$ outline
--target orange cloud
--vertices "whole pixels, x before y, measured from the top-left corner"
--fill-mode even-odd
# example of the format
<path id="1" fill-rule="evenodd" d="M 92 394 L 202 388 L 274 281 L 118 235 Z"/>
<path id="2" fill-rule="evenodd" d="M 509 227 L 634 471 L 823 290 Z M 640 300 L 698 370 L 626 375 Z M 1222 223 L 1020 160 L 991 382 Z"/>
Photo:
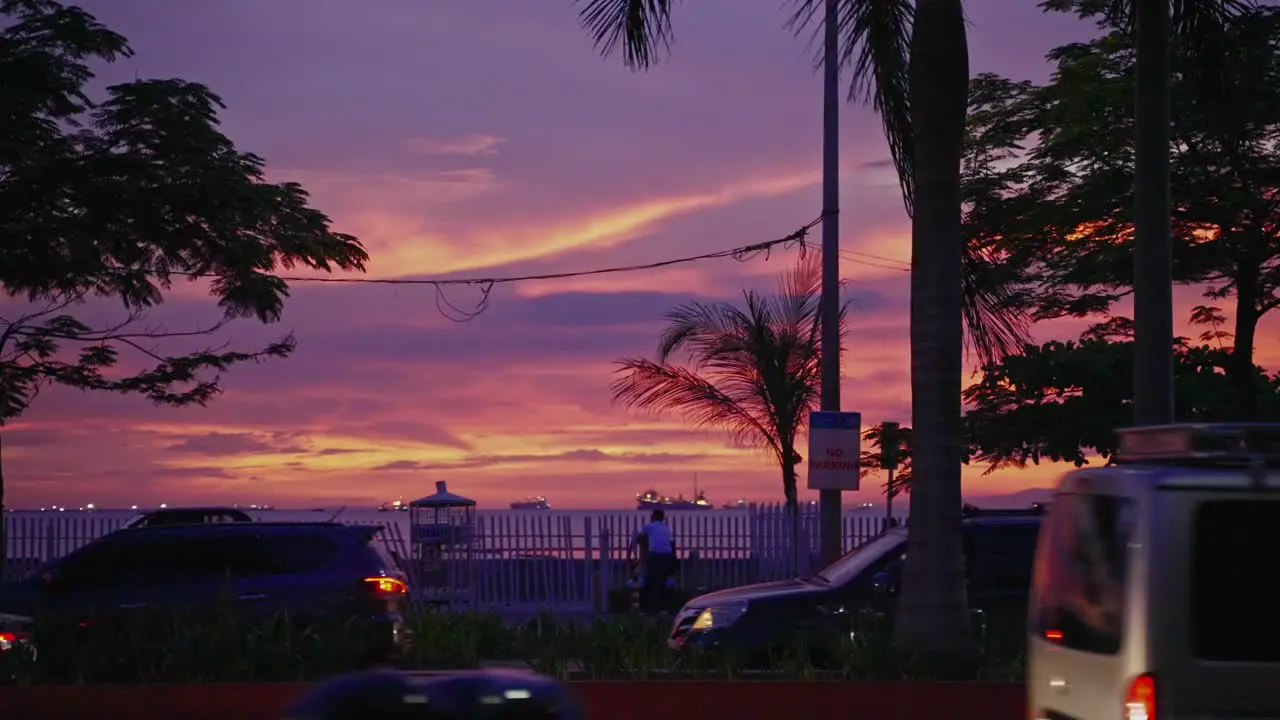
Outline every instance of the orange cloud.
<path id="1" fill-rule="evenodd" d="M 413 153 L 428 155 L 493 155 L 497 153 L 499 147 L 507 141 L 503 138 L 488 134 L 476 133 L 457 138 L 449 139 L 436 139 L 419 137 L 407 139 L 401 144 L 404 149 Z"/>
<path id="2" fill-rule="evenodd" d="M 818 177 L 812 172 L 782 173 L 729 183 L 717 189 L 643 199 L 541 222 L 493 218 L 490 213 L 468 218 L 465 232 L 447 229 L 446 225 L 422 219 L 421 209 L 468 202 L 514 189 L 483 167 L 430 173 L 421 177 L 390 174 L 339 173 L 281 169 L 271 176 L 299 181 L 316 195 L 318 205 L 328 209 L 338 229 L 358 235 L 370 251 L 369 276 L 384 277 L 465 272 L 551 257 L 574 249 L 611 249 L 662 227 L 665 222 L 700 211 L 753 200 L 780 197 L 813 185 Z"/>
<path id="3" fill-rule="evenodd" d="M 815 179 L 812 173 L 796 173 L 734 183 L 712 191 L 654 198 L 614 207 L 538 227 L 510 227 L 480 232 L 469 237 L 465 246 L 459 246 L 455 256 L 445 263 L 449 271 L 498 266 L 552 256 L 568 251 L 588 247 L 595 249 L 611 248 L 658 228 L 665 221 L 700 210 L 730 205 L 748 200 L 781 196 L 812 185 Z M 399 265 L 406 268 L 420 266 L 409 255 L 399 258 Z M 434 264 L 439 273 L 440 263 Z"/>

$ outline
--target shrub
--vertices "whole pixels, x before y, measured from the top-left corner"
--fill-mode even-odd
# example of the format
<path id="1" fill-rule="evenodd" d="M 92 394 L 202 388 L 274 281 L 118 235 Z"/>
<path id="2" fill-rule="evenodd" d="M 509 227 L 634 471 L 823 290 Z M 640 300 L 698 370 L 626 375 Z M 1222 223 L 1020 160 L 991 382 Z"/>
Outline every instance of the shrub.
<path id="1" fill-rule="evenodd" d="M 546 614 L 516 625 L 496 615 L 417 609 L 406 618 L 413 639 L 409 649 L 393 663 L 405 669 L 438 670 L 475 668 L 487 663 L 517 666 L 562 679 L 734 678 L 892 680 L 928 678 L 928 672 L 891 652 L 887 626 L 868 625 L 841 639 L 833 657 L 816 658 L 808 638 L 797 636 L 793 647 L 775 648 L 764 657 L 724 651 L 676 656 L 665 645 L 669 622 L 636 616 L 602 616 L 588 622 L 569 622 Z M 124 622 L 81 631 L 38 621 L 31 638 L 34 652 L 20 649 L 0 653 L 0 684 L 284 682 L 310 681 L 371 666 L 378 649 L 374 639 L 359 624 L 304 624 L 286 615 L 267 618 L 248 618 L 222 611 L 202 615 L 149 613 Z M 1016 680 L 1022 678 L 1021 652 L 992 653 L 974 673 L 974 680 Z"/>

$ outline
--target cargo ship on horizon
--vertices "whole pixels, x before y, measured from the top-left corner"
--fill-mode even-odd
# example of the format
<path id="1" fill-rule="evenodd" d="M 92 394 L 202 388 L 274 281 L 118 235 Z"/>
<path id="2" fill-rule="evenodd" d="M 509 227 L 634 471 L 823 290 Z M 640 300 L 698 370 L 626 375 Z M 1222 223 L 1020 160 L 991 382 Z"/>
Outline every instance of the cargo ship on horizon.
<path id="1" fill-rule="evenodd" d="M 676 498 L 661 495 L 652 488 L 636 495 L 638 510 L 646 510 L 660 509 L 667 510 L 708 510 L 714 507 L 707 499 L 704 492 L 696 491 L 693 499 L 685 499 L 682 495 Z"/>
<path id="2" fill-rule="evenodd" d="M 550 510 L 551 507 L 546 497 L 540 496 L 536 496 L 526 498 L 509 504 L 512 510 Z"/>

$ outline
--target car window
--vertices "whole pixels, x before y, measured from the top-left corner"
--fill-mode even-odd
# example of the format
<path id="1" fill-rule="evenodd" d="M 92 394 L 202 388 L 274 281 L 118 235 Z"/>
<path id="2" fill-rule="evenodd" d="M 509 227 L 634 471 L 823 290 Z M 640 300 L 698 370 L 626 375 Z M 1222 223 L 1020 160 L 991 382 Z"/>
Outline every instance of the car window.
<path id="1" fill-rule="evenodd" d="M 138 515 L 128 521 L 124 527 L 154 527 L 180 525 L 205 524 L 220 524 L 252 521 L 252 518 L 242 511 L 232 509 L 222 510 L 196 509 L 169 509 Z"/>
<path id="2" fill-rule="evenodd" d="M 267 551 L 261 538 L 255 535 L 197 536 L 180 536 L 153 536 L 148 542 L 139 544 L 130 562 L 128 571 L 121 576 L 123 581 L 141 584 L 167 584 L 185 582 L 214 582 L 219 580 L 269 574 L 274 570 L 275 560 Z"/>
<path id="3" fill-rule="evenodd" d="M 976 594 L 993 593 L 1003 593 L 1015 591 L 1027 592 L 1031 585 L 1039 523 L 1020 522 L 1016 523 L 998 523 L 972 526 L 969 530 L 966 546 L 966 566 L 971 592 Z"/>
<path id="4" fill-rule="evenodd" d="M 860 574 L 878 561 L 884 559 L 896 550 L 905 549 L 906 536 L 898 533 L 890 533 L 868 541 L 823 569 L 816 577 L 818 581 L 837 586 L 844 586 L 858 578 Z"/>
<path id="5" fill-rule="evenodd" d="M 1118 651 L 1123 637 L 1124 594 L 1128 567 L 1128 544 L 1132 537 L 1136 506 L 1130 499 L 1094 494 L 1061 494 L 1055 498 L 1041 534 L 1033 574 L 1032 627 L 1039 633 L 1069 648 L 1099 654 L 1112 654 Z"/>
<path id="6" fill-rule="evenodd" d="M 197 537 L 164 534 L 149 536 L 142 540 L 114 541 L 91 544 L 54 566 L 53 579 L 59 593 L 77 593 L 123 587 L 166 585 L 191 582 L 205 582 L 286 572 L 282 567 L 286 561 L 257 535 L 241 535 Z M 310 546 L 296 552 L 307 557 L 318 556 Z"/>
<path id="7" fill-rule="evenodd" d="M 1270 591 L 1270 561 L 1280 539 L 1280 500 L 1209 500 L 1200 504 L 1195 513 L 1191 554 L 1190 622 L 1191 644 L 1195 657 L 1211 661 L 1280 663 L 1280 623 L 1276 622 L 1274 597 Z"/>
<path id="8" fill-rule="evenodd" d="M 203 522 L 204 517 L 203 513 L 178 511 L 179 512 L 166 512 L 153 514 L 146 517 L 140 524 L 141 527 L 152 527 L 197 524 Z"/>

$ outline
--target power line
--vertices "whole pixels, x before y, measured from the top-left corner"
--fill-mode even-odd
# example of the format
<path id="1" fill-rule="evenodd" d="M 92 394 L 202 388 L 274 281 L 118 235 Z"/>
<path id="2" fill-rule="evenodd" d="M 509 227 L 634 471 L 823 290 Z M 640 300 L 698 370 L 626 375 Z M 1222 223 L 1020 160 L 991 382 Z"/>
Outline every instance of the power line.
<path id="1" fill-rule="evenodd" d="M 810 230 L 822 223 L 820 217 L 807 223 L 795 231 L 783 237 L 724 250 L 642 264 L 608 267 L 579 271 L 509 276 L 446 278 L 381 278 L 314 276 L 277 276 L 280 280 L 297 283 L 363 284 L 431 286 L 434 290 L 437 310 L 446 319 L 456 322 L 468 322 L 489 309 L 493 287 L 503 284 L 557 280 L 611 274 L 637 272 L 715 259 L 731 258 L 740 262 L 747 262 L 764 256 L 766 260 L 774 247 L 798 248 L 802 259 L 808 250 L 807 237 Z M 843 249 L 839 255 L 847 261 L 871 267 L 906 272 L 910 272 L 910 263 L 892 258 Z M 480 289 L 481 297 L 470 310 L 458 307 L 446 296 L 445 289 L 451 286 L 474 286 Z M 171 272 L 167 274 L 195 278 L 215 278 L 220 276 L 214 273 L 193 273 Z"/>
<path id="2" fill-rule="evenodd" d="M 841 250 L 840 253 L 843 258 L 852 262 L 869 266 L 904 271 L 909 271 L 911 267 L 910 262 L 884 256 L 848 250 Z M 868 258 L 877 262 L 871 262 L 861 258 Z"/>
<path id="3" fill-rule="evenodd" d="M 888 257 L 880 255 L 866 253 L 857 251 L 847 250 L 846 252 L 851 255 L 880 261 L 897 264 L 909 267 L 911 266 L 911 262 Z"/>
<path id="4" fill-rule="evenodd" d="M 810 230 L 821 223 L 819 217 L 784 237 L 725 250 L 643 264 L 609 267 L 580 271 L 512 276 L 477 277 L 442 279 L 278 276 L 286 282 L 298 282 L 432 286 L 436 294 L 436 306 L 441 315 L 454 322 L 467 322 L 482 314 L 489 306 L 492 289 L 497 285 L 521 282 L 556 280 L 610 274 L 636 272 L 714 259 L 731 258 L 740 262 L 747 262 L 762 256 L 768 259 L 771 249 L 781 246 L 785 248 L 798 247 L 802 258 L 808 250 L 806 239 Z M 481 297 L 471 310 L 462 309 L 452 303 L 445 294 L 445 287 L 466 285 L 480 287 Z M 210 278 L 218 275 L 206 273 L 171 273 L 194 278 Z"/>

